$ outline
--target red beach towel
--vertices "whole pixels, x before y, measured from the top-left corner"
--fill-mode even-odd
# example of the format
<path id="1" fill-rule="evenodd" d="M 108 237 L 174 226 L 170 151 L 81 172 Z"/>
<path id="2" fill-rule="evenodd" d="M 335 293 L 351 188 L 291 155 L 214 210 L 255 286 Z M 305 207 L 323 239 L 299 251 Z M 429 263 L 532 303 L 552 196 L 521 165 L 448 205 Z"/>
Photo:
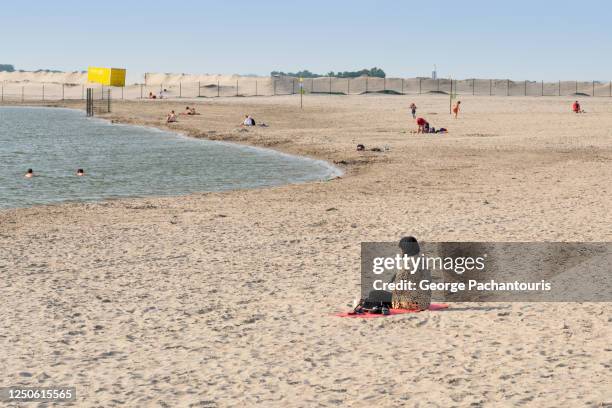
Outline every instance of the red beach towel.
<path id="1" fill-rule="evenodd" d="M 367 313 L 361 314 L 349 314 L 349 312 L 344 312 L 334 315 L 338 317 L 359 318 L 368 318 L 385 317 L 402 314 L 411 313 L 418 313 L 421 311 L 417 310 L 395 309 L 390 309 L 390 314 L 388 315 Z M 446 309 L 450 306 L 447 304 L 434 304 L 429 305 L 428 311 L 434 311 Z"/>

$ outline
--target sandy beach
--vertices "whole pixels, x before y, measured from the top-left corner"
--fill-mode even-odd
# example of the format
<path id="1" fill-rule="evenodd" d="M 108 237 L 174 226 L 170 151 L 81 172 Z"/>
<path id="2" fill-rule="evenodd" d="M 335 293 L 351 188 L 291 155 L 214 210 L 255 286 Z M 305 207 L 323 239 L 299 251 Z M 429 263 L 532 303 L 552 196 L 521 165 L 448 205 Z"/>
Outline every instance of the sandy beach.
<path id="1" fill-rule="evenodd" d="M 612 241 L 612 98 L 582 99 L 585 115 L 572 114 L 570 97 L 461 97 L 463 110 L 456 121 L 449 114 L 449 96 L 360 96 L 306 95 L 302 111 L 296 96 L 115 102 L 109 119 L 121 123 L 159 127 L 194 137 L 256 145 L 333 162 L 345 172 L 341 179 L 253 190 L 67 204 L 0 211 L 0 349 L 0 368 L 5 384 L 74 385 L 77 389 L 76 407 L 229 407 L 233 406 L 294 407 L 335 406 L 359 407 L 608 406 L 612 403 L 612 317 L 610 303 L 452 303 L 449 309 L 367 320 L 337 318 L 359 293 L 360 242 L 393 241 L 408 234 L 427 241 Z M 433 126 L 449 128 L 448 135 L 417 135 L 408 107 L 412 101 Z M 195 105 L 201 116 L 179 116 L 178 123 L 167 125 L 163 119 L 170 110 L 180 111 Z M 239 128 L 246 112 L 269 127 Z M 84 101 L 55 104 L 84 109 Z M 357 143 L 365 144 L 366 152 L 356 152 Z"/>

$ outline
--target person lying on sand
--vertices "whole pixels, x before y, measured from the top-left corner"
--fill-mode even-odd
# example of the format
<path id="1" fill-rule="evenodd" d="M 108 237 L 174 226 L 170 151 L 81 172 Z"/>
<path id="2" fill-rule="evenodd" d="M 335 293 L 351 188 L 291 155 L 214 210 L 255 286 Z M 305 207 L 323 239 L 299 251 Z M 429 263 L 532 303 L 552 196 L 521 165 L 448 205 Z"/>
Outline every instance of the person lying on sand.
<path id="1" fill-rule="evenodd" d="M 572 105 L 572 111 L 576 113 L 585 113 L 584 109 L 583 111 L 580 104 L 578 101 L 575 101 Z"/>
<path id="2" fill-rule="evenodd" d="M 79 168 L 76 173 L 77 176 L 85 176 L 84 170 L 81 168 Z"/>
<path id="3" fill-rule="evenodd" d="M 247 114 L 246 116 L 245 114 L 245 118 L 242 124 L 242 126 L 255 126 L 255 121 L 251 116 Z"/>
<path id="4" fill-rule="evenodd" d="M 156 95 L 155 95 L 151 92 L 149 92 L 149 94 L 148 98 L 151 99 L 156 99 Z"/>
<path id="5" fill-rule="evenodd" d="M 33 169 L 29 168 L 24 176 L 26 178 L 30 178 L 34 177 Z"/>
<path id="6" fill-rule="evenodd" d="M 168 113 L 167 119 L 167 123 L 170 123 L 177 122 L 177 118 L 174 110 L 173 109 L 169 115 Z"/>

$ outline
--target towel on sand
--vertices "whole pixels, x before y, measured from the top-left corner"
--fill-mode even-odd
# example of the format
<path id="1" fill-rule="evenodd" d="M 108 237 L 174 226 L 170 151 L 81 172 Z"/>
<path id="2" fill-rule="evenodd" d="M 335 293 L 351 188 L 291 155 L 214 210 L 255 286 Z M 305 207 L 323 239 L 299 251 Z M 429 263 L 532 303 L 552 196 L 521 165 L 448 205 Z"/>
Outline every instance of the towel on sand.
<path id="1" fill-rule="evenodd" d="M 345 312 L 334 315 L 338 317 L 359 318 L 366 318 L 385 317 L 402 314 L 411 313 L 417 313 L 421 311 L 417 310 L 397 309 L 390 309 L 390 314 L 388 315 L 367 313 L 359 314 L 349 314 L 349 312 Z M 433 311 L 446 309 L 449 307 L 448 304 L 436 304 L 434 303 L 429 306 L 428 311 Z"/>

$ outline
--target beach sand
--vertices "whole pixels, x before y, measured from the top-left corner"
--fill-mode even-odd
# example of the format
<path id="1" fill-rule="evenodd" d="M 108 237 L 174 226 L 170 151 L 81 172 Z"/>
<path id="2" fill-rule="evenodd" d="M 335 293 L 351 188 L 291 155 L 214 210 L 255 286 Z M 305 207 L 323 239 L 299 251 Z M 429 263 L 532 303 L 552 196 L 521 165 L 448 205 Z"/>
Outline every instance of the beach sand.
<path id="1" fill-rule="evenodd" d="M 581 101 L 588 114 L 573 115 L 570 98 L 462 97 L 462 112 L 456 121 L 448 113 L 448 96 L 306 96 L 304 110 L 299 110 L 299 96 L 114 103 L 111 120 L 171 129 L 196 137 L 247 143 L 336 162 L 346 173 L 339 180 L 256 190 L 198 194 L 172 198 L 145 198 L 0 211 L 0 287 L 0 367 L 4 385 L 76 385 L 78 406 L 262 406 L 267 407 L 320 406 L 385 407 L 408 406 L 454 407 L 477 406 L 600 406 L 612 403 L 612 324 L 610 303 L 451 303 L 450 309 L 376 319 L 343 319 L 332 316 L 359 295 L 360 242 L 397 240 L 404 234 L 431 241 L 612 241 L 612 99 L 590 98 Z M 417 135 L 407 107 L 413 100 L 433 126 L 449 128 L 449 135 Z M 180 112 L 187 106 L 196 106 L 201 116 L 181 118 L 169 127 L 162 122 L 170 108 Z M 237 126 L 247 112 L 270 127 L 242 130 Z M 390 149 L 385 152 L 355 152 L 356 143 Z"/>

